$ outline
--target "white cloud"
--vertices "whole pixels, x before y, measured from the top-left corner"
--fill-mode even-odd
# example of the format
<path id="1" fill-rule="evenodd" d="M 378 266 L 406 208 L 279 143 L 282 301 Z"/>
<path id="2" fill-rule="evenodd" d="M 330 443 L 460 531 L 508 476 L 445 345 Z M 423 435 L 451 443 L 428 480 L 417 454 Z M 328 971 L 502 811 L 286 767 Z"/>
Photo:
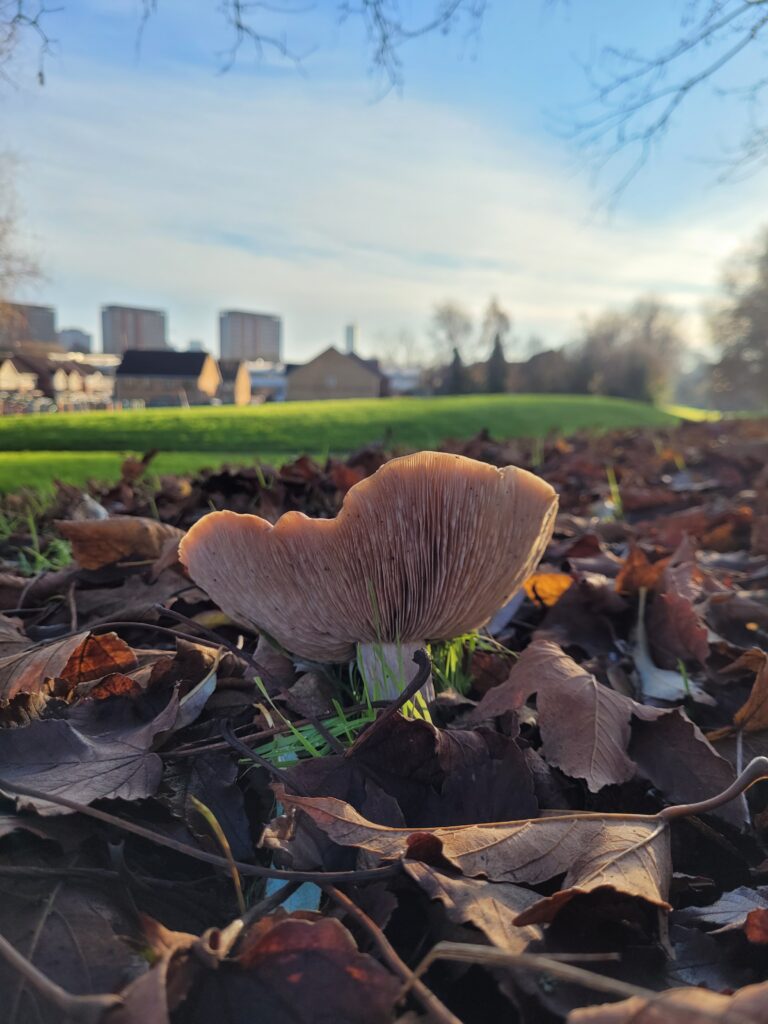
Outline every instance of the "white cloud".
<path id="1" fill-rule="evenodd" d="M 87 73 L 18 100 L 7 110 L 5 130 L 26 162 L 20 187 L 32 233 L 42 240 L 50 282 L 39 297 L 57 303 L 61 321 L 96 330 L 99 304 L 112 302 L 160 305 L 169 310 L 172 339 L 180 344 L 195 336 L 213 342 L 217 310 L 228 307 L 264 309 L 284 314 L 289 357 L 300 358 L 341 337 L 342 324 L 356 318 L 365 337 L 407 327 L 421 334 L 433 303 L 450 296 L 478 310 L 492 293 L 512 309 L 519 329 L 557 342 L 567 339 L 582 315 L 653 289 L 694 312 L 715 281 L 719 263 L 754 227 L 754 197 L 761 182 L 755 179 L 734 203 L 733 193 L 716 193 L 661 223 L 620 214 L 609 225 L 587 218 L 592 200 L 585 183 L 565 170 L 563 154 L 505 135 L 502 139 L 461 111 L 410 100 L 369 104 L 369 83 L 329 85 L 284 75 L 246 87 L 237 76 L 189 80 L 175 69 L 162 79 L 91 66 Z"/>

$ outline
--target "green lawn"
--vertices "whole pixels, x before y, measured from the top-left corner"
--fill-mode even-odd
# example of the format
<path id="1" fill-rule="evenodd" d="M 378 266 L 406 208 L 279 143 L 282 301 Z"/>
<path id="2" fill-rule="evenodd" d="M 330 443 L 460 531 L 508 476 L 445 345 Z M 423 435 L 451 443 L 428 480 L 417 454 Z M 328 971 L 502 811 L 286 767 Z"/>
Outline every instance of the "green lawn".
<path id="1" fill-rule="evenodd" d="M 569 433 L 582 428 L 605 429 L 632 426 L 662 426 L 676 423 L 676 416 L 648 405 L 611 398 L 563 395 L 498 395 L 274 404 L 248 408 L 221 407 L 0 417 L 0 492 L 28 485 L 45 488 L 54 477 L 78 484 L 90 478 L 111 479 L 117 475 L 122 454 L 157 448 L 163 453 L 153 463 L 156 472 L 185 472 L 228 461 L 278 461 L 304 451 L 321 457 L 328 453 L 344 453 L 369 442 L 382 440 L 409 448 L 432 448 L 448 437 L 467 438 L 486 427 L 496 437 L 543 436 L 553 431 Z"/>

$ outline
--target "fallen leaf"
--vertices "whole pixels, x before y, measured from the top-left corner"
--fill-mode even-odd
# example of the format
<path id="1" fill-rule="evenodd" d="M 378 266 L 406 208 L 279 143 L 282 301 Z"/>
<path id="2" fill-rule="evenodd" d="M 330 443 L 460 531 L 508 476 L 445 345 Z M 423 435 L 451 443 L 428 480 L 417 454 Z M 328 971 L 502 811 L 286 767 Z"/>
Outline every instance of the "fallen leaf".
<path id="1" fill-rule="evenodd" d="M 691 906 L 675 912 L 675 920 L 685 924 L 706 925 L 717 926 L 714 934 L 742 928 L 751 912 L 757 909 L 768 909 L 768 887 L 753 889 L 742 886 L 723 894 L 720 898 L 710 905 L 701 907 Z"/>
<path id="2" fill-rule="evenodd" d="M 651 708 L 635 703 L 631 725 L 632 734 L 628 752 L 637 765 L 639 773 L 663 793 L 669 803 L 690 803 L 706 799 L 726 789 L 734 782 L 736 775 L 733 765 L 715 749 L 701 731 L 680 708 L 668 709 Z M 749 820 L 743 801 L 732 801 L 719 807 L 712 813 L 739 828 L 745 827 Z"/>
<path id="3" fill-rule="evenodd" d="M 637 544 L 632 546 L 616 578 L 615 589 L 619 594 L 636 595 L 642 587 L 651 591 L 657 588 L 669 559 L 660 559 L 652 564 L 644 552 Z"/>
<path id="4" fill-rule="evenodd" d="M 32 646 L 32 641 L 23 635 L 20 629 L 21 620 L 9 617 L 0 613 L 0 656 L 4 658 L 18 653 Z"/>
<path id="5" fill-rule="evenodd" d="M 60 534 L 72 544 L 73 556 L 82 568 L 92 570 L 121 561 L 154 561 L 160 557 L 167 542 L 172 539 L 180 541 L 185 532 L 157 520 L 133 516 L 113 516 L 108 519 L 83 522 L 58 520 L 54 523 Z"/>
<path id="6" fill-rule="evenodd" d="M 536 572 L 524 582 L 524 588 L 529 599 L 549 607 L 555 605 L 565 592 L 570 588 L 574 581 L 572 576 L 564 573 L 556 573 Z"/>
<path id="7" fill-rule="evenodd" d="M 209 831 L 191 806 L 190 799 L 194 796 L 211 810 L 226 836 L 235 859 L 248 860 L 253 856 L 253 843 L 245 810 L 243 794 L 237 784 L 238 767 L 235 761 L 225 753 L 211 753 L 173 761 L 166 767 L 160 799 L 168 805 L 174 816 L 183 821 L 198 838 L 209 835 Z"/>
<path id="8" fill-rule="evenodd" d="M 768 944 L 768 909 L 760 908 L 751 911 L 748 913 L 744 927 L 744 933 L 750 943 L 763 945 Z"/>
<path id="9" fill-rule="evenodd" d="M 708 630 L 699 613 L 689 599 L 676 593 L 655 594 L 648 613 L 648 629 L 651 646 L 657 661 L 668 668 L 677 664 L 678 660 L 688 661 L 695 660 L 704 666 L 709 656 Z"/>
<path id="10" fill-rule="evenodd" d="M 636 641 L 632 656 L 641 685 L 643 696 L 653 699 L 679 703 L 687 697 L 704 704 L 716 705 L 715 699 L 692 680 L 684 678 L 680 673 L 660 668 L 655 665 L 651 657 L 645 623 L 645 593 L 643 590 L 640 595 L 636 633 Z"/>
<path id="11" fill-rule="evenodd" d="M 44 879 L 16 878 L 11 885 L 4 882 L 0 918 L 0 934 L 26 957 L 33 950 L 33 962 L 49 979 L 74 995 L 88 995 L 118 990 L 130 980 L 144 974 L 148 967 L 130 940 L 136 935 L 132 915 L 116 887 L 110 889 L 66 878 L 66 868 L 73 858 L 59 855 L 47 861 L 51 875 Z M 0 1017 L 4 1022 L 47 1024 L 61 1024 L 66 1018 L 61 1009 L 45 998 L 31 985 L 23 986 L 19 973 L 3 959 L 0 963 L 0 990 L 3 996 Z"/>
<path id="12" fill-rule="evenodd" d="M 572 1011 L 567 1018 L 568 1024 L 763 1024 L 768 1016 L 768 983 L 747 986 L 732 995 L 722 995 L 695 987 L 673 989 L 654 994 L 652 998 L 635 997 L 612 1004 L 582 1008 Z"/>
<path id="13" fill-rule="evenodd" d="M 407 860 L 403 864 L 405 872 L 434 900 L 440 900 L 449 919 L 456 924 L 472 924 L 494 945 L 511 953 L 524 952 L 530 944 L 542 939 L 542 929 L 534 925 L 519 926 L 514 923 L 520 914 L 539 901 L 538 894 L 512 883 L 498 883 L 451 876 L 419 861 Z"/>
<path id="14" fill-rule="evenodd" d="M 545 759 L 574 777 L 583 778 L 594 793 L 607 785 L 628 781 L 638 772 L 660 789 L 671 803 L 701 801 L 726 789 L 736 779 L 732 765 L 719 754 L 682 710 L 649 708 L 601 684 L 550 641 L 536 639 L 523 653 L 506 682 L 488 692 L 478 706 L 461 720 L 464 725 L 486 722 L 519 709 L 533 693 L 537 693 L 538 721 Z M 732 802 L 717 809 L 715 813 L 741 827 L 746 823 L 741 803 Z"/>
<path id="15" fill-rule="evenodd" d="M 532 816 L 538 812 L 532 777 L 524 754 L 512 736 L 504 735 L 492 730 L 440 730 L 424 720 L 409 720 L 397 714 L 379 728 L 357 749 L 344 757 L 309 758 L 286 770 L 287 776 L 302 792 L 320 796 L 332 796 L 350 803 L 363 814 L 378 814 L 383 795 L 394 800 L 399 811 L 396 818 L 386 817 L 387 824 L 405 824 L 415 827 L 425 824 L 447 825 Z"/>
<path id="16" fill-rule="evenodd" d="M 469 877 L 487 877 L 490 881 L 539 884 L 565 873 L 562 890 L 542 899 L 516 917 L 515 924 L 530 924 L 551 921 L 560 909 L 575 896 L 607 888 L 669 910 L 667 899 L 672 867 L 666 823 L 649 815 L 562 815 L 511 822 L 413 830 L 376 825 L 362 817 L 351 806 L 333 798 L 308 798 L 286 793 L 281 786 L 274 787 L 282 804 L 305 812 L 326 835 L 341 846 L 352 846 L 387 861 L 410 857 L 429 860 L 442 859 Z M 261 840 L 266 848 L 285 849 L 286 839 L 267 828 Z"/>
<path id="17" fill-rule="evenodd" d="M 131 648 L 114 633 L 96 635 L 84 632 L 51 643 L 37 646 L 0 660 L 0 702 L 5 702 L 22 692 L 34 693 L 40 691 L 49 679 L 62 679 L 72 687 L 81 682 L 93 680 L 110 673 L 129 670 L 136 667 L 137 659 Z"/>
<path id="18" fill-rule="evenodd" d="M 136 701 L 116 697 L 109 701 L 89 702 L 72 710 L 70 719 L 50 719 L 34 721 L 26 727 L 0 731 L 0 790 L 10 797 L 14 797 L 13 788 L 2 789 L 2 783 L 15 783 L 55 795 L 63 795 L 84 805 L 103 798 L 134 800 L 152 795 L 159 785 L 162 773 L 162 760 L 150 749 L 155 736 L 171 729 L 178 718 L 178 696 L 175 692 L 162 711 L 147 721 L 137 723 Z M 30 807 L 42 814 L 71 813 L 57 805 L 35 798 L 15 797 L 18 807 Z"/>
<path id="19" fill-rule="evenodd" d="M 630 735 L 630 720 L 633 702 L 603 685 L 564 653 L 557 645 L 549 641 L 536 640 L 526 649 L 510 675 L 510 681 L 517 689 L 523 701 L 536 692 L 543 753 L 547 761 L 571 776 L 585 779 L 590 790 L 595 793 L 607 785 L 628 781 L 635 773 L 635 765 L 626 753 Z M 483 708 L 484 700 L 477 711 Z"/>
<path id="20" fill-rule="evenodd" d="M 768 728 L 768 653 L 758 648 L 752 648 L 746 652 L 724 670 L 724 674 L 736 674 L 747 671 L 755 673 L 755 679 L 747 701 L 734 714 L 732 727 L 724 727 L 709 734 L 709 739 L 714 740 L 722 739 L 733 731 L 760 732 Z"/>
<path id="21" fill-rule="evenodd" d="M 213 1019 L 220 1024 L 251 1024 L 256 1019 L 274 1024 L 321 1024 L 326 1021 L 344 1024 L 390 1024 L 401 987 L 401 982 L 369 955 L 360 952 L 348 930 L 335 918 L 304 919 L 297 915 L 263 921 L 241 942 L 238 963 L 224 962 L 214 971 L 206 971 L 198 981 L 191 997 L 181 1007 L 185 1024 L 209 1024 Z"/>

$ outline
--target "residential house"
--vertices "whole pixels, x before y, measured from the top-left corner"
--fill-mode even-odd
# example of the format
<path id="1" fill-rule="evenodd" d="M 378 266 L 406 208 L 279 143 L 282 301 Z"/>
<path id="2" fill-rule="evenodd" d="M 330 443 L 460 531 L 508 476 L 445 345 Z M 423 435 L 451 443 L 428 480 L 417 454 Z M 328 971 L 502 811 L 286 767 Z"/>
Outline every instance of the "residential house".
<path id="1" fill-rule="evenodd" d="M 223 404 L 246 405 L 250 404 L 252 393 L 251 376 L 247 364 L 238 360 L 220 360 L 218 365 L 221 376 L 221 384 L 217 396 Z"/>
<path id="2" fill-rule="evenodd" d="M 386 379 L 380 371 L 376 360 L 365 360 L 353 353 L 343 354 L 334 347 L 330 347 L 306 364 L 287 367 L 287 400 L 312 400 L 350 398 L 374 398 L 386 393 Z"/>
<path id="3" fill-rule="evenodd" d="M 0 354 L 0 392 L 20 397 L 33 395 L 38 389 L 38 370 L 31 364 L 29 360 L 17 354 L 9 352 L 5 354 Z"/>
<path id="4" fill-rule="evenodd" d="M 209 404 L 218 393 L 221 383 L 221 375 L 217 364 L 210 354 L 203 352 L 180 352 L 167 350 L 126 350 L 116 371 L 115 386 L 115 400 L 132 402 L 142 401 L 149 406 L 179 406 Z"/>
<path id="5" fill-rule="evenodd" d="M 24 400 L 34 398 L 46 399 L 60 408 L 70 408 L 105 404 L 111 399 L 112 381 L 110 377 L 99 370 L 83 362 L 59 360 L 15 352 L 10 352 L 0 358 L 0 393 L 9 398 Z"/>
<path id="6" fill-rule="evenodd" d="M 255 360 L 247 363 L 250 376 L 252 392 L 251 401 L 255 404 L 259 404 L 273 401 L 278 402 L 285 401 L 287 388 L 287 375 L 288 367 L 284 364 L 268 362 L 264 360 Z"/>

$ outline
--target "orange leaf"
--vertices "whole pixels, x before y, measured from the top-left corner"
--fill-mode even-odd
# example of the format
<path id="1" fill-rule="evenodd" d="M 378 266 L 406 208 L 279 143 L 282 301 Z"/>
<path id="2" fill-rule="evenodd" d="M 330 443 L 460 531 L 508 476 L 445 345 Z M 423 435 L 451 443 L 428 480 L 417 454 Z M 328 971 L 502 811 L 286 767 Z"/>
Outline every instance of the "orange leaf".
<path id="1" fill-rule="evenodd" d="M 532 601 L 540 603 L 548 607 L 555 605 L 565 592 L 569 589 L 573 582 L 572 576 L 562 573 L 548 573 L 540 572 L 532 575 L 524 582 L 524 588 L 527 595 Z"/>

